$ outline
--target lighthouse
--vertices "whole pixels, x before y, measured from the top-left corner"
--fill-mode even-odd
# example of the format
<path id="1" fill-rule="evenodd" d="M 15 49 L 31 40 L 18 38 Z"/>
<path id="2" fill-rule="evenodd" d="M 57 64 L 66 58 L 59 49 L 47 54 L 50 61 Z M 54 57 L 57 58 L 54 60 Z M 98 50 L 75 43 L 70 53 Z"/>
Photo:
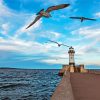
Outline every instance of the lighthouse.
<path id="1" fill-rule="evenodd" d="M 75 66 L 74 56 L 75 52 L 73 47 L 71 46 L 69 49 L 68 54 L 69 52 L 69 65 L 74 66 Z"/>
<path id="2" fill-rule="evenodd" d="M 68 72 L 75 73 L 76 72 L 83 73 L 87 73 L 88 71 L 88 70 L 84 68 L 84 64 L 76 65 L 75 64 L 74 56 L 75 52 L 74 48 L 71 46 L 69 49 L 68 53 L 69 55 L 69 64 L 66 64 L 62 65 L 62 69 L 59 71 L 58 75 L 61 76 L 65 75 L 67 71 Z"/>
<path id="3" fill-rule="evenodd" d="M 63 76 L 63 75 L 67 73 L 65 72 L 69 72 L 73 73 L 77 72 L 82 73 L 87 73 L 88 71 L 88 70 L 84 68 L 84 64 L 76 65 L 75 64 L 74 56 L 75 52 L 74 48 L 71 46 L 68 51 L 69 57 L 69 64 L 66 64 L 62 65 L 62 69 L 60 70 L 58 74 L 59 76 Z"/>

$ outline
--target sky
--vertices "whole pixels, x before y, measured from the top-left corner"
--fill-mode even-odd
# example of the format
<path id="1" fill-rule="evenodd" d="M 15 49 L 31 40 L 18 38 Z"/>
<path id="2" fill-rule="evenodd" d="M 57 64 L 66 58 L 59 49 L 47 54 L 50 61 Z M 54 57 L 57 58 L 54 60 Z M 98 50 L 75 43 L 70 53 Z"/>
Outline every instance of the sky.
<path id="1" fill-rule="evenodd" d="M 59 47 L 54 43 L 48 42 L 48 40 L 51 40 L 66 44 L 66 45 L 73 46 L 75 50 L 75 63 L 78 64 L 84 64 L 87 66 L 92 65 L 92 68 L 98 68 L 100 69 L 100 20 L 100 1 L 98 0 L 47 0 L 49 1 L 43 0 L 0 0 L 0 67 L 12 67 L 17 68 L 48 69 L 57 69 L 62 67 L 62 64 L 68 64 L 69 62 L 69 57 L 68 52 L 69 48 L 63 46 Z M 50 18 L 42 18 L 33 25 L 33 26 L 26 30 L 25 28 L 35 19 L 37 11 L 38 13 L 43 7 L 46 11 L 46 9 L 51 6 L 58 5 L 61 4 L 70 4 L 70 6 L 63 9 L 57 10 L 50 13 L 53 16 Z M 97 20 L 95 21 L 85 21 L 81 23 L 79 20 L 70 19 L 69 17 L 73 17 L 74 16 L 82 16 L 90 18 L 94 18 Z"/>

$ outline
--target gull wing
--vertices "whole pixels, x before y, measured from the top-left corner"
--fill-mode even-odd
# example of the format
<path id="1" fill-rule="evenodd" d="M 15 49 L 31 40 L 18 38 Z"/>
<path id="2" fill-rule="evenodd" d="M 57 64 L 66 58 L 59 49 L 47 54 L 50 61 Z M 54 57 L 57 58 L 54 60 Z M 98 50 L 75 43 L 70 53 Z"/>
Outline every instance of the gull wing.
<path id="1" fill-rule="evenodd" d="M 64 44 L 60 44 L 67 47 L 71 47 L 69 46 Z"/>
<path id="2" fill-rule="evenodd" d="M 68 18 L 75 19 L 81 19 L 81 17 L 70 17 Z"/>
<path id="3" fill-rule="evenodd" d="M 59 44 L 58 42 L 53 41 L 49 40 L 49 41 L 54 43 Z"/>
<path id="4" fill-rule="evenodd" d="M 47 9 L 46 12 L 48 12 L 48 13 L 54 10 L 62 9 L 70 5 L 71 4 L 62 4 L 60 5 L 52 6 Z"/>
<path id="5" fill-rule="evenodd" d="M 44 12 L 44 9 L 42 9 L 35 15 L 39 15 L 43 10 Z"/>
<path id="6" fill-rule="evenodd" d="M 83 18 L 87 20 L 91 20 L 96 21 L 96 19 L 88 18 Z"/>
<path id="7" fill-rule="evenodd" d="M 39 14 L 31 24 L 29 24 L 29 26 L 25 29 L 28 29 L 30 27 L 39 20 L 42 16 L 40 15 Z"/>

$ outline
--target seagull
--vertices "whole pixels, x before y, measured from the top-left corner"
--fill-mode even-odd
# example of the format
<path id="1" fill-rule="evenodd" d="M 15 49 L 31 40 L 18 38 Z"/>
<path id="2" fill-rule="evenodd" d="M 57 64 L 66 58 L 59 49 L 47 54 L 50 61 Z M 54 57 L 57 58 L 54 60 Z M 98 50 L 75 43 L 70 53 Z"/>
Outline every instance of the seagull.
<path id="1" fill-rule="evenodd" d="M 70 46 L 63 44 L 57 43 L 59 42 L 49 40 L 49 41 L 57 44 L 59 48 L 61 45 L 68 47 L 70 47 Z"/>
<path id="2" fill-rule="evenodd" d="M 69 17 L 72 19 L 80 19 L 82 23 L 84 20 L 89 20 L 96 21 L 96 19 L 94 19 L 83 17 Z"/>
<path id="3" fill-rule="evenodd" d="M 56 10 L 62 9 L 69 6 L 71 4 L 61 4 L 59 5 L 48 7 L 46 11 L 43 10 L 45 9 L 40 10 L 36 15 L 37 15 L 35 19 L 26 29 L 27 29 L 33 25 L 35 23 L 42 17 L 48 18 L 52 16 L 51 15 L 50 12 Z"/>

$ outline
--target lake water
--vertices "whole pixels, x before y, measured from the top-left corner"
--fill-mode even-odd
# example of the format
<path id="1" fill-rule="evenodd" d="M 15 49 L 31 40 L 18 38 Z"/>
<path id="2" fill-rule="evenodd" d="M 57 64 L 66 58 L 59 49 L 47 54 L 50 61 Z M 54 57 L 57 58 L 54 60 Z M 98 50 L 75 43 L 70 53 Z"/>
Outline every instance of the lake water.
<path id="1" fill-rule="evenodd" d="M 59 82 L 60 82 L 61 78 L 61 77 L 58 76 L 58 74 L 59 70 L 32 70 L 16 69 L 0 69 L 0 100 L 50 100 L 51 96 Z"/>

